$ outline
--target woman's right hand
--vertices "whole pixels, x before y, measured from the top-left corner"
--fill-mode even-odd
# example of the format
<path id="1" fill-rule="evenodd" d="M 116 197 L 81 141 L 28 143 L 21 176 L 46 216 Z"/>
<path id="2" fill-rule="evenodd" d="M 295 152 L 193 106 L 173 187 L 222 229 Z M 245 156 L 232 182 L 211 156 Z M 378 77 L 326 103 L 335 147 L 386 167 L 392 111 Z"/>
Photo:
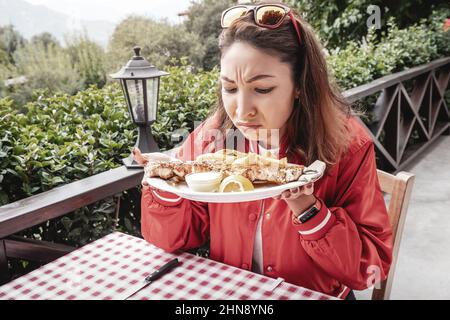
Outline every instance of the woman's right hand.
<path id="1" fill-rule="evenodd" d="M 144 166 L 150 161 L 173 161 L 178 160 L 163 153 L 158 152 L 150 153 L 142 153 L 139 148 L 135 147 L 132 152 L 134 160 L 139 164 Z"/>
<path id="2" fill-rule="evenodd" d="M 136 162 L 141 165 L 145 166 L 148 162 L 153 161 L 164 161 L 162 162 L 171 161 L 181 161 L 179 160 L 171 157 L 163 153 L 158 152 L 150 153 L 142 153 L 139 148 L 135 147 L 132 151 L 133 157 Z M 144 186 L 149 186 L 144 175 L 144 177 L 141 183 Z M 152 189 L 157 190 L 157 189 L 151 187 Z"/>

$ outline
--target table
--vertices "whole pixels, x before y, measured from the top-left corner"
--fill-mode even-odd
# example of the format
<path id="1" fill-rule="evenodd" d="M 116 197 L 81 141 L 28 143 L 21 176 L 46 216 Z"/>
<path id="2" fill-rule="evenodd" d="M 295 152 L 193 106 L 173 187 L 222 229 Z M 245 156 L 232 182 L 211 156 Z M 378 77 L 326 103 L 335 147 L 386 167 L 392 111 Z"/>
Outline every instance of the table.
<path id="1" fill-rule="evenodd" d="M 330 300 L 335 298 L 284 282 L 282 278 L 274 279 L 187 253 L 168 253 L 150 244 L 142 239 L 121 233 L 115 232 L 70 253 L 5 285 L 0 288 L 0 299 L 35 300 L 123 300 L 129 297 L 129 300 L 224 300 L 228 299 L 239 300 L 295 299 L 300 300 Z M 142 290 L 145 277 L 175 257 L 181 262 L 179 266 Z"/>

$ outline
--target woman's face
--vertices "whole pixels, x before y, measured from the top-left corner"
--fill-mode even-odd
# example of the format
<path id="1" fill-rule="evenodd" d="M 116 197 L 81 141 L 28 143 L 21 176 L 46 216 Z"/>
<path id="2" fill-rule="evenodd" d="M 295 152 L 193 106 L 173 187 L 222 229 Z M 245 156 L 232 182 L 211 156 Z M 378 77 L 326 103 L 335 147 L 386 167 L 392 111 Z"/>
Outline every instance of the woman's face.
<path id="1" fill-rule="evenodd" d="M 283 63 L 276 57 L 267 54 L 246 43 L 236 42 L 222 55 L 220 80 L 222 85 L 222 94 L 223 104 L 228 115 L 234 124 L 248 140 L 258 140 L 265 148 L 273 148 L 278 146 L 279 140 L 285 132 L 287 122 L 293 110 L 294 100 L 297 96 L 292 79 L 290 67 L 287 63 Z"/>

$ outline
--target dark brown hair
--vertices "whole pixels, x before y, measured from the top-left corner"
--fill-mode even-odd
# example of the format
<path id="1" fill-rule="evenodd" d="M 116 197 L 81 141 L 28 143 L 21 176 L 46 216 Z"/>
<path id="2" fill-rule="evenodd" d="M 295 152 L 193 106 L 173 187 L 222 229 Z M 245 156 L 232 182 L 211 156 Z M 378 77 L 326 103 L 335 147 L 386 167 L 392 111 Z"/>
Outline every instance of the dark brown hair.
<path id="1" fill-rule="evenodd" d="M 297 13 L 293 11 L 301 33 L 301 40 L 300 44 L 293 23 L 287 15 L 284 22 L 278 29 L 272 30 L 256 26 L 251 12 L 237 20 L 228 28 L 223 30 L 219 40 L 221 57 L 234 42 L 244 42 L 267 53 L 277 57 L 283 62 L 291 66 L 291 73 L 295 86 L 300 92 L 300 97 L 295 103 L 294 109 L 288 121 L 287 132 L 289 139 L 287 151 L 288 159 L 298 154 L 307 165 L 316 160 L 320 160 L 324 162 L 330 167 L 338 162 L 341 154 L 349 143 L 349 131 L 346 125 L 352 110 L 341 94 L 334 82 L 330 80 L 322 46 L 308 23 Z M 221 86 L 219 82 L 218 101 L 211 113 L 220 125 L 220 129 L 224 131 L 234 127 L 223 106 L 221 91 Z"/>

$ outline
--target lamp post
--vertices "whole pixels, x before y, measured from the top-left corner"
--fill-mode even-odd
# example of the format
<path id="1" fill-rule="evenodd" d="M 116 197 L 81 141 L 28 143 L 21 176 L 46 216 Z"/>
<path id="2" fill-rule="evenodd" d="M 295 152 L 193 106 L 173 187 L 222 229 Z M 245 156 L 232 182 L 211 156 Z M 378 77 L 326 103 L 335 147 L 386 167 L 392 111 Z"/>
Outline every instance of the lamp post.
<path id="1" fill-rule="evenodd" d="M 135 147 L 138 147 L 143 153 L 154 152 L 158 152 L 159 148 L 154 139 L 151 132 L 151 125 L 156 119 L 159 95 L 160 77 L 168 75 L 168 73 L 159 70 L 148 62 L 147 60 L 140 55 L 141 47 L 134 47 L 135 56 L 118 72 L 110 75 L 113 79 L 119 79 L 133 122 L 138 126 L 138 137 Z M 142 166 L 136 163 L 133 158 L 132 154 L 127 158 L 122 160 L 127 168 L 142 168 Z"/>

